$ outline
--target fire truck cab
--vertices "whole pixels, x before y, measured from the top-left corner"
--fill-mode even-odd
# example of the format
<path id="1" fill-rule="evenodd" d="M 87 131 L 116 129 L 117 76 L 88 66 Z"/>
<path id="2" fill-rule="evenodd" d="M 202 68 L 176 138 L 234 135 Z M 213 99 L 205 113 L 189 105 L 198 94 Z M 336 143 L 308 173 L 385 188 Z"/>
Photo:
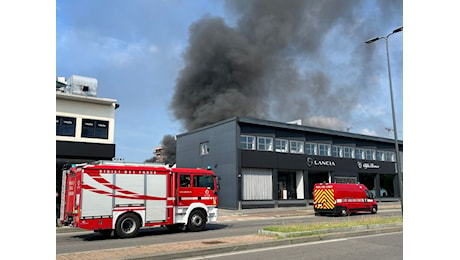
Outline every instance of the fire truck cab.
<path id="1" fill-rule="evenodd" d="M 313 196 L 313 201 L 315 214 L 323 215 L 328 214 L 340 215 L 345 216 L 351 213 L 360 212 L 362 211 L 374 214 L 377 212 L 378 207 L 373 195 L 367 188 L 365 185 L 352 183 L 348 184 L 334 183 L 318 183 L 314 185 Z"/>
<path id="2" fill-rule="evenodd" d="M 113 230 L 120 238 L 127 238 L 136 236 L 140 228 L 155 226 L 165 226 L 171 229 L 179 229 L 193 231 L 202 231 L 208 222 L 217 221 L 217 215 L 218 199 L 216 178 L 212 171 L 201 169 L 169 168 L 140 164 L 117 163 L 111 162 L 96 162 L 98 163 L 79 165 L 71 168 L 63 174 L 63 183 L 67 183 L 63 192 L 65 200 L 61 210 L 61 218 L 64 223 L 70 223 L 81 228 L 100 232 L 105 235 L 111 235 Z"/>

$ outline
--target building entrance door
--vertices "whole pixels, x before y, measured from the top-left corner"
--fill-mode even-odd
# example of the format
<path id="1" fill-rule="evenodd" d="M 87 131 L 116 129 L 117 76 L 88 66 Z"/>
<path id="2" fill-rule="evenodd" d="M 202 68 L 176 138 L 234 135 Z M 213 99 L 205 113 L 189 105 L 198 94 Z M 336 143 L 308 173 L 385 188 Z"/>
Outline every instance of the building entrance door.
<path id="1" fill-rule="evenodd" d="M 293 199 L 297 199 L 296 188 L 296 172 L 287 172 L 281 171 L 279 172 L 278 173 L 278 197 L 280 200 Z"/>

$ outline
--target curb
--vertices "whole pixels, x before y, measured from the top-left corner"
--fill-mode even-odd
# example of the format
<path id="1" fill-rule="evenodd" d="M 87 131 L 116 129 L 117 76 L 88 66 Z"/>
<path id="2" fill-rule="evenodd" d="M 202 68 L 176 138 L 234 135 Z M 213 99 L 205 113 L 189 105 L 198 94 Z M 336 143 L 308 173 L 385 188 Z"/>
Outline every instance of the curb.
<path id="1" fill-rule="evenodd" d="M 66 233 L 83 232 L 91 232 L 91 230 L 88 230 L 76 227 L 70 226 L 62 226 L 60 227 L 56 227 L 56 234 L 62 233 Z"/>
<path id="2" fill-rule="evenodd" d="M 178 252 L 170 252 L 166 253 L 122 258 L 116 258 L 114 259 L 137 260 L 150 260 L 154 259 L 156 260 L 171 259 L 202 256 L 205 255 L 212 255 L 218 253 L 223 253 L 240 251 L 285 245 L 296 244 L 341 238 L 362 236 L 366 235 L 384 233 L 398 232 L 403 230 L 402 223 L 398 223 L 394 224 L 385 224 L 385 227 L 374 227 L 369 226 L 367 229 L 361 230 L 356 230 L 341 232 L 318 234 L 305 237 L 298 237 L 294 238 L 290 237 L 274 240 L 264 241 L 252 243 L 235 244 L 226 246 L 215 246 L 198 250 L 186 250 Z M 378 226 L 382 225 L 374 225 Z"/>

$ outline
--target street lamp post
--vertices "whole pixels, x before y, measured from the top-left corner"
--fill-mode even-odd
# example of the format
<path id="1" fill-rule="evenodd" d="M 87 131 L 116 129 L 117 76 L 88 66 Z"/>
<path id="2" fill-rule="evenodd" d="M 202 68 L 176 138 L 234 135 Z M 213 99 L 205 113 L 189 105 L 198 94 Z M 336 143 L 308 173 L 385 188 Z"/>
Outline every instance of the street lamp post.
<path id="1" fill-rule="evenodd" d="M 401 212 L 403 215 L 403 197 L 402 174 L 400 160 L 398 141 L 396 123 L 394 104 L 392 85 L 391 74 L 389 54 L 388 43 L 388 37 L 393 34 L 403 31 L 403 27 L 399 27 L 384 37 L 377 37 L 369 39 L 364 43 L 369 44 L 384 38 L 386 45 L 387 62 L 388 68 L 389 82 L 391 102 L 392 114 L 393 122 L 394 138 L 396 154 L 396 165 L 398 174 L 399 184 L 400 197 L 401 203 Z"/>

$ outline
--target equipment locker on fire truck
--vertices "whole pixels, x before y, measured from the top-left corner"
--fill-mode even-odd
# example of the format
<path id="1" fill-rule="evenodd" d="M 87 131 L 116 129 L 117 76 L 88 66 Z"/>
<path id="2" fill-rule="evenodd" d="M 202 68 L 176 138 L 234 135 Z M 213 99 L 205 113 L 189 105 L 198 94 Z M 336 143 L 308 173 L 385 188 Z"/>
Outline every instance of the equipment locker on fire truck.
<path id="1" fill-rule="evenodd" d="M 204 229 L 207 222 L 217 221 L 217 213 L 218 201 L 216 180 L 213 171 L 198 169 L 170 168 L 151 166 L 147 164 L 133 164 L 113 162 L 98 162 L 94 164 L 81 165 L 64 172 L 66 186 L 65 191 L 65 202 L 61 211 L 61 218 L 66 222 L 73 221 L 74 225 L 85 229 L 98 231 L 105 235 L 110 235 L 113 230 L 121 238 L 135 237 L 141 227 L 145 227 L 162 225 L 172 229 L 199 231 Z"/>

